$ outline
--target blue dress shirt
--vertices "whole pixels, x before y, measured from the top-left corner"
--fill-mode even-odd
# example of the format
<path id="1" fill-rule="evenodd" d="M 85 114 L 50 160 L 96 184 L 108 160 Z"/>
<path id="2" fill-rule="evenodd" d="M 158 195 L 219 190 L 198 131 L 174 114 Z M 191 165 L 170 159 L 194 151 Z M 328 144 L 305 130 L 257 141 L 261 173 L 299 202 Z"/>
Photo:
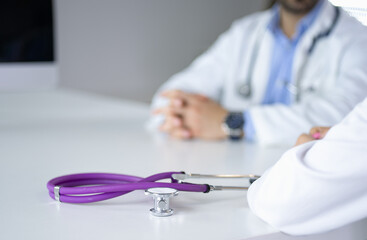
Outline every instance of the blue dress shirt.
<path id="1" fill-rule="evenodd" d="M 292 38 L 288 38 L 283 32 L 279 25 L 280 20 L 279 7 L 277 4 L 273 8 L 273 14 L 267 28 L 272 34 L 274 42 L 274 46 L 271 58 L 270 73 L 266 91 L 261 105 L 267 105 L 279 103 L 286 105 L 290 105 L 293 101 L 292 86 L 293 81 L 292 76 L 294 57 L 295 52 L 298 44 L 303 35 L 316 19 L 319 13 L 324 0 L 320 0 L 310 13 L 303 17 L 297 25 L 296 32 Z M 244 128 L 246 139 L 250 141 L 254 140 L 256 132 L 249 111 L 244 111 L 245 124 Z"/>

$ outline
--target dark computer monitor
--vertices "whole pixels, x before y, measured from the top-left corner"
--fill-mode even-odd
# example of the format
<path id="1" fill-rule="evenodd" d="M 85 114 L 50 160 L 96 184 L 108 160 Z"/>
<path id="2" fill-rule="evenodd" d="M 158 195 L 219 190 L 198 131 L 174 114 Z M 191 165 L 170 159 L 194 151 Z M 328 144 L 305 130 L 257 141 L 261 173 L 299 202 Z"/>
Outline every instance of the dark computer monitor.
<path id="1" fill-rule="evenodd" d="M 57 80 L 57 69 L 55 49 L 54 5 L 52 0 L 33 0 L 29 1 L 23 0 L 0 0 L 0 90 L 36 89 L 55 87 Z"/>

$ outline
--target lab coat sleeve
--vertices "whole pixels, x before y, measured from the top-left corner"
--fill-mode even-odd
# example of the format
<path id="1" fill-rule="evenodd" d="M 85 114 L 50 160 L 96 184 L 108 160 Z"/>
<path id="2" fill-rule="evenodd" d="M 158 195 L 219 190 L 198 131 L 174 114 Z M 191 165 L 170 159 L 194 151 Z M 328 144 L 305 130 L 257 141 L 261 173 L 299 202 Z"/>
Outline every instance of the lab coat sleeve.
<path id="1" fill-rule="evenodd" d="M 340 66 L 338 75 L 334 85 L 330 87 L 326 90 L 305 96 L 301 101 L 290 106 L 280 104 L 264 106 L 256 106 L 249 109 L 252 118 L 255 126 L 256 136 L 259 143 L 263 145 L 291 144 L 294 143 L 301 131 L 307 132 L 313 126 L 329 126 L 334 125 L 342 120 L 353 108 L 357 104 L 363 100 L 367 95 L 367 55 L 364 49 L 367 41 L 366 35 L 360 39 L 356 39 L 347 46 L 342 56 L 340 56 Z"/>
<path id="2" fill-rule="evenodd" d="M 367 104 L 367 99 L 362 104 L 358 105 L 341 123 L 332 128 L 323 140 L 310 142 L 294 148 L 285 153 L 278 162 L 250 187 L 248 194 L 248 200 L 249 206 L 253 212 L 265 221 L 279 230 L 292 235 L 302 235 L 319 233 L 334 229 L 367 217 Z"/>

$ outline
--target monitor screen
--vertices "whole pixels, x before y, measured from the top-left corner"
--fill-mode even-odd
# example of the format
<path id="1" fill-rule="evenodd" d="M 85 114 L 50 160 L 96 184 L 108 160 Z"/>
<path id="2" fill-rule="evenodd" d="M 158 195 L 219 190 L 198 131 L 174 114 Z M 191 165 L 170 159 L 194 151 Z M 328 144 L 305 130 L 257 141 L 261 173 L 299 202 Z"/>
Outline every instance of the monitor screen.
<path id="1" fill-rule="evenodd" d="M 8 63 L 41 62 L 54 62 L 54 38 L 52 4 L 52 0 L 33 0 L 29 1 L 23 0 L 0 0 L 0 63 Z"/>

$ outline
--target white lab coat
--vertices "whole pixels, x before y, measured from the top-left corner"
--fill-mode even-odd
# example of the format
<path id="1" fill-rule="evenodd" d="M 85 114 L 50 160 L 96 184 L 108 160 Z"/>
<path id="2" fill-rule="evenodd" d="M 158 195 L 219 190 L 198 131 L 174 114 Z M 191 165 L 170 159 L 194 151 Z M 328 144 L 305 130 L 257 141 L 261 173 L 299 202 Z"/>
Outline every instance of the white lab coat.
<path id="1" fill-rule="evenodd" d="M 229 110 L 240 111 L 247 109 L 251 114 L 255 127 L 257 141 L 262 144 L 292 144 L 300 133 L 308 130 L 312 125 L 332 125 L 340 121 L 358 102 L 362 101 L 367 94 L 367 30 L 359 22 L 342 11 L 336 27 L 329 36 L 318 41 L 310 57 L 306 57 L 313 38 L 321 32 L 330 27 L 335 14 L 334 7 L 326 0 L 319 15 L 314 24 L 310 27 L 301 40 L 295 54 L 293 74 L 299 87 L 300 101 L 290 107 L 280 104 L 261 106 L 269 76 L 269 68 L 273 45 L 272 35 L 267 29 L 271 14 L 270 10 L 252 15 L 236 21 L 228 31 L 219 37 L 215 44 L 205 53 L 197 59 L 184 71 L 174 76 L 160 88 L 153 100 L 152 108 L 156 108 L 167 103 L 158 95 L 162 90 L 173 89 L 180 89 L 185 91 L 203 94 L 220 103 Z M 244 82 L 250 64 L 252 51 L 256 41 L 260 41 L 260 46 L 252 77 L 252 97 L 247 99 L 237 95 L 238 85 Z M 153 117 L 151 126 L 157 125 L 159 120 Z"/>
<path id="2" fill-rule="evenodd" d="M 276 164 L 259 179 L 252 184 L 248 192 L 248 200 L 249 206 L 254 213 L 277 229 L 293 235 L 313 234 L 328 231 L 367 217 L 367 99 L 353 110 L 342 122 L 331 129 L 323 140 L 309 142 L 287 151 Z"/>

